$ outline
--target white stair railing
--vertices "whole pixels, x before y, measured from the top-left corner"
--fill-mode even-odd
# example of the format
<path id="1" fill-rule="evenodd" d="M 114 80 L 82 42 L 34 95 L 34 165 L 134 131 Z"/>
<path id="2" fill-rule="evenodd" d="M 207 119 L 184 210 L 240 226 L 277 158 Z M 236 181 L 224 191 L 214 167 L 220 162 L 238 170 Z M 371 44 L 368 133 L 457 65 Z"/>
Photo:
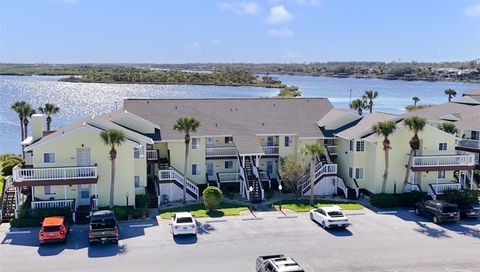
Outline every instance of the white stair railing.
<path id="1" fill-rule="evenodd" d="M 461 190 L 461 184 L 459 183 L 438 183 L 436 184 L 429 184 L 428 193 L 433 199 L 436 199 L 437 196 L 440 195 L 444 194 L 446 191 L 453 190 Z"/>
<path id="2" fill-rule="evenodd" d="M 147 160 L 158 160 L 158 154 L 157 150 L 147 150 L 146 155 L 147 153 Z"/>
<path id="3" fill-rule="evenodd" d="M 341 177 L 337 177 L 336 180 L 337 190 L 340 189 L 344 192 L 345 198 L 348 198 L 348 189 L 346 185 Z"/>
<path id="4" fill-rule="evenodd" d="M 183 175 L 175 169 L 171 167 L 170 169 L 166 170 L 159 170 L 159 179 L 160 181 L 165 180 L 174 180 L 180 183 L 181 184 L 183 184 Z M 193 192 L 197 201 L 199 198 L 199 189 L 197 185 L 187 177 L 185 177 L 185 182 L 186 188 L 187 188 L 192 192 Z"/>

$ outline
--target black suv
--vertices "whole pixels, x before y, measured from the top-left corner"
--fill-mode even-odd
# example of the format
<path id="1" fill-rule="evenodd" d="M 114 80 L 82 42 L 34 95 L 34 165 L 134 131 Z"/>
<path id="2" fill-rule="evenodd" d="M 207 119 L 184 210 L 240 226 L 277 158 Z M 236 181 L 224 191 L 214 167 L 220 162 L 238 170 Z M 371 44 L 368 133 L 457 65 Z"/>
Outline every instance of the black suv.
<path id="1" fill-rule="evenodd" d="M 458 221 L 460 219 L 460 215 L 456 205 L 445 202 L 434 200 L 426 200 L 428 201 L 423 201 L 416 204 L 415 213 L 417 215 L 422 215 L 430 217 L 434 223 L 447 222 L 447 221 L 454 222 Z"/>
<path id="2" fill-rule="evenodd" d="M 103 211 L 97 211 L 92 214 L 91 218 L 89 234 L 89 243 L 92 244 L 97 242 L 102 243 L 111 242 L 118 243 L 118 239 L 119 235 L 117 222 L 113 213 L 107 209 Z"/>

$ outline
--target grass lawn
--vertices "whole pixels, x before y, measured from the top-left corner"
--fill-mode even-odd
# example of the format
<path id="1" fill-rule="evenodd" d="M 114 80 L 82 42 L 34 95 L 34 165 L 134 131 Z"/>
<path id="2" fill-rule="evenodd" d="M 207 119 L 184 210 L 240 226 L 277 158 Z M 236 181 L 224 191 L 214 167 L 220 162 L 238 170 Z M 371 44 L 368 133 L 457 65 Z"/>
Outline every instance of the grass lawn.
<path id="1" fill-rule="evenodd" d="M 282 201 L 282 209 L 288 209 L 297 212 L 307 212 L 314 208 L 309 205 L 309 200 L 301 199 L 297 200 L 293 199 L 291 200 L 286 200 Z M 316 207 L 327 206 L 337 205 L 344 210 L 360 210 L 364 208 L 362 205 L 356 203 L 336 201 L 326 200 L 315 200 L 314 203 Z M 273 204 L 275 208 L 279 209 L 279 202 Z"/>
<path id="2" fill-rule="evenodd" d="M 191 212 L 196 218 L 205 217 L 219 217 L 226 216 L 239 215 L 240 212 L 248 210 L 248 206 L 240 205 L 225 203 L 221 203 L 219 209 L 211 211 L 206 210 L 203 203 L 196 204 L 180 207 L 160 210 L 159 214 L 162 219 L 168 219 L 172 216 L 177 212 Z"/>

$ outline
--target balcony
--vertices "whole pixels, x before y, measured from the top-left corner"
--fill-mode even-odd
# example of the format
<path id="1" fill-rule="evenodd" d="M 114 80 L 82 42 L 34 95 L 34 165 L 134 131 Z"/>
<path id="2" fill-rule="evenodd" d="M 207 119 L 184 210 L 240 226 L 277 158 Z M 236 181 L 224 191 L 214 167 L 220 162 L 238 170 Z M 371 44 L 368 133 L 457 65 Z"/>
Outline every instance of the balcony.
<path id="1" fill-rule="evenodd" d="M 207 158 L 224 157 L 236 157 L 237 155 L 237 151 L 236 147 L 213 147 L 209 148 L 206 148 L 206 154 L 205 154 Z"/>
<path id="2" fill-rule="evenodd" d="M 444 170 L 442 171 L 464 170 L 469 170 L 474 169 L 475 165 L 475 155 L 440 155 L 438 156 L 418 156 L 413 158 L 412 166 L 411 167 L 413 171 L 428 171 L 430 170 L 435 171 Z"/>
<path id="3" fill-rule="evenodd" d="M 265 154 L 268 155 L 279 155 L 279 147 L 274 145 L 270 145 L 266 146 L 262 146 L 263 149 Z"/>
<path id="4" fill-rule="evenodd" d="M 13 170 L 13 174 L 14 184 L 17 186 L 33 186 L 56 185 L 90 184 L 96 183 L 98 179 L 97 170 L 97 166 L 77 167 L 65 167 L 43 168 L 25 168 L 23 169 L 17 166 Z"/>
<path id="5" fill-rule="evenodd" d="M 464 139 L 460 139 L 456 141 L 457 147 L 457 148 L 470 150 L 474 149 L 475 150 L 480 150 L 480 140 Z"/>
<path id="6" fill-rule="evenodd" d="M 156 150 L 147 150 L 146 153 L 147 157 L 147 161 L 157 161 L 158 159 L 158 151 Z"/>
<path id="7" fill-rule="evenodd" d="M 233 182 L 237 182 L 241 181 L 240 174 L 241 173 L 235 172 L 219 172 L 218 174 L 217 172 L 218 181 L 221 183 Z"/>
<path id="8" fill-rule="evenodd" d="M 57 208 L 68 208 L 75 209 L 75 200 L 73 199 L 66 199 L 64 200 L 57 200 L 37 201 L 32 201 L 31 204 L 31 208 L 34 209 L 38 209 Z"/>
<path id="9" fill-rule="evenodd" d="M 338 147 L 334 145 L 329 145 L 328 147 L 327 145 L 327 150 L 329 154 L 330 155 L 337 155 L 338 153 Z"/>

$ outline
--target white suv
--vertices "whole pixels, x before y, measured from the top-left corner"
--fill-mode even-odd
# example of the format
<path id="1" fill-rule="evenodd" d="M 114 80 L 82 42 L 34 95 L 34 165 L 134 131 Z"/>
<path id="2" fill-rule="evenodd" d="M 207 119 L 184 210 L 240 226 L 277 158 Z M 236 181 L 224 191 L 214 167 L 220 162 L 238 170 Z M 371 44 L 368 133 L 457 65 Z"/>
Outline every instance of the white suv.
<path id="1" fill-rule="evenodd" d="M 192 214 L 188 212 L 179 212 L 172 216 L 172 222 L 171 224 L 172 228 L 172 232 L 174 236 L 181 235 L 188 235 L 186 234 L 196 235 L 197 231 L 196 230 L 196 221 Z"/>

